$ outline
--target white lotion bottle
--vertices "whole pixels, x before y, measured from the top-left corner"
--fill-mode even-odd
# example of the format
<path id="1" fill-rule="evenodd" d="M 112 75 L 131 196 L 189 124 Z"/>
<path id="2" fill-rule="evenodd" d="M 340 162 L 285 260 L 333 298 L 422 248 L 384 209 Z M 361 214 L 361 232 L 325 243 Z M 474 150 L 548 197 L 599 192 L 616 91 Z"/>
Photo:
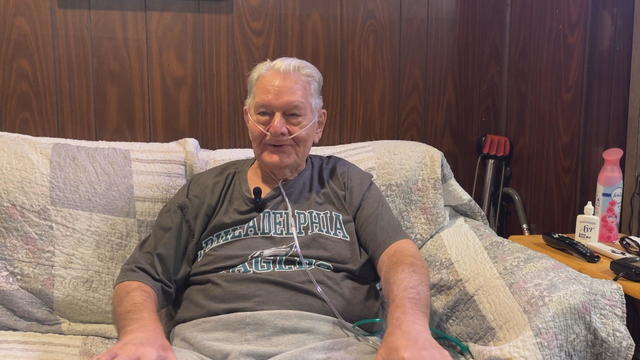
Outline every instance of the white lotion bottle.
<path id="1" fill-rule="evenodd" d="M 599 237 L 599 217 L 594 215 L 594 208 L 591 202 L 589 200 L 584 208 L 584 213 L 577 216 L 576 221 L 575 235 L 575 239 L 582 242 L 597 242 Z"/>

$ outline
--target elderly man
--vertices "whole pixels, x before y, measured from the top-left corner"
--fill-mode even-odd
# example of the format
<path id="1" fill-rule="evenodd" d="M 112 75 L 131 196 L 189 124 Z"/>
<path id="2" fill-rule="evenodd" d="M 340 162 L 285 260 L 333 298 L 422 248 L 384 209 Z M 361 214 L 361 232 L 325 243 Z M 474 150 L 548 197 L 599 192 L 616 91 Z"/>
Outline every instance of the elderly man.
<path id="1" fill-rule="evenodd" d="M 353 357 L 384 359 L 427 359 L 448 358 L 449 354 L 432 338 L 428 327 L 429 303 L 428 271 L 416 247 L 400 226 L 370 175 L 342 159 L 309 155 L 311 146 L 320 140 L 327 117 L 321 98 L 322 76 L 309 62 L 293 58 L 281 58 L 257 64 L 249 76 L 244 118 L 255 155 L 254 159 L 231 162 L 194 176 L 161 211 L 151 235 L 142 241 L 123 266 L 114 291 L 113 305 L 119 340 L 115 345 L 95 359 L 217 359 L 277 358 L 281 359 Z M 376 286 L 380 279 L 386 302 L 386 330 L 378 351 L 374 341 L 350 333 L 350 323 L 382 316 L 382 299 Z M 168 305 L 176 309 L 171 345 L 165 336 L 157 310 Z"/>

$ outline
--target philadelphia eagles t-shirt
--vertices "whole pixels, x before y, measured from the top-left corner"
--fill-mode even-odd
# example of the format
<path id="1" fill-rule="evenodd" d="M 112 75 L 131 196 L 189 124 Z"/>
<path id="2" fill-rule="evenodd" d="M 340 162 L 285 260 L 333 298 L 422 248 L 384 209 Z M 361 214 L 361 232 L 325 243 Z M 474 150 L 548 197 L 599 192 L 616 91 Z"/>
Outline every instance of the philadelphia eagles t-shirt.
<path id="1" fill-rule="evenodd" d="M 302 172 L 295 178 L 284 183 L 283 187 L 291 205 L 296 231 L 304 261 L 300 259 L 295 247 L 293 232 L 286 204 L 278 186 L 264 196 L 264 211 L 259 213 L 247 181 L 247 172 L 254 160 L 250 159 L 230 162 L 196 175 L 161 209 L 151 234 L 141 242 L 123 266 L 116 283 L 133 280 L 143 282 L 155 290 L 161 307 L 172 304 L 176 309 L 174 325 L 196 319 L 235 312 L 284 309 L 305 311 L 334 316 L 330 309 L 318 295 L 304 268 L 309 268 L 321 287 L 344 318 L 350 322 L 380 316 L 381 298 L 376 286 L 379 279 L 375 265 L 386 248 L 397 240 L 408 238 L 369 173 L 340 158 L 310 155 Z"/>

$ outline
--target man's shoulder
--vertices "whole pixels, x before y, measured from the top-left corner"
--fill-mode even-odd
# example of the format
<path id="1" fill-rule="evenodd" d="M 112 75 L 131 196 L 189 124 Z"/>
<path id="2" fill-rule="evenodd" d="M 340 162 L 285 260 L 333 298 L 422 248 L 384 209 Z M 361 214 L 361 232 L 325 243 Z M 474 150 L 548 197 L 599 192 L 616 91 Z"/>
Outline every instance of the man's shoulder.
<path id="1" fill-rule="evenodd" d="M 309 155 L 313 167 L 322 173 L 333 174 L 338 174 L 341 178 L 346 179 L 355 177 L 356 178 L 371 178 L 371 174 L 346 159 L 333 155 Z"/>
<path id="2" fill-rule="evenodd" d="M 321 166 L 326 168 L 349 169 L 353 168 L 360 169 L 356 165 L 345 159 L 335 155 L 320 155 L 310 154 L 309 157 L 313 165 Z"/>

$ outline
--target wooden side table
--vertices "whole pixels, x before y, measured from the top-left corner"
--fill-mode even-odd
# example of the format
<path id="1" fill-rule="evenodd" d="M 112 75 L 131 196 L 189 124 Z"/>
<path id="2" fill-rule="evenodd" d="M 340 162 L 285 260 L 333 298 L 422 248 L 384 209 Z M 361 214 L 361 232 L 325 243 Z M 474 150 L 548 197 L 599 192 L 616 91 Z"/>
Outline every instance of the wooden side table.
<path id="1" fill-rule="evenodd" d="M 597 263 L 589 263 L 585 260 L 560 250 L 555 249 L 545 244 L 541 235 L 516 235 L 508 237 L 510 240 L 525 246 L 533 250 L 547 255 L 580 272 L 595 278 L 612 280 L 616 275 L 610 270 L 609 266 L 611 259 L 601 255 L 601 260 Z M 625 294 L 636 299 L 640 299 L 640 282 L 635 282 L 620 278 L 617 282 L 621 285 Z"/>
<path id="2" fill-rule="evenodd" d="M 542 235 L 515 235 L 509 237 L 509 240 L 516 242 L 533 250 L 547 255 L 572 268 L 580 272 L 595 278 L 612 280 L 616 275 L 609 268 L 611 259 L 601 255 L 601 260 L 597 263 L 589 263 L 585 260 L 560 250 L 555 249 L 547 245 L 543 242 Z M 635 351 L 633 359 L 640 359 L 640 282 L 635 282 L 620 278 L 617 282 L 621 285 L 625 294 L 627 313 L 627 326 L 636 345 Z M 573 237 L 570 233 L 568 236 Z"/>

